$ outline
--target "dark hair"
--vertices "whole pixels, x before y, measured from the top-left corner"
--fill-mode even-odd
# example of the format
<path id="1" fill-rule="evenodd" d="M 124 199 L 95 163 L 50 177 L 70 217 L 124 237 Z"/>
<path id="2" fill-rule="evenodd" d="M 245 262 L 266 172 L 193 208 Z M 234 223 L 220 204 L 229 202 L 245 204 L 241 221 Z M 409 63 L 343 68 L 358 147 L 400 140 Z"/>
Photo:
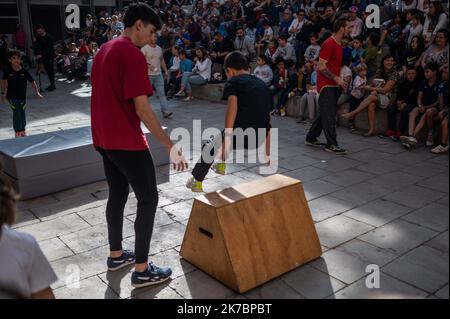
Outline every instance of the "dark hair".
<path id="1" fill-rule="evenodd" d="M 21 58 L 21 52 L 17 50 L 13 49 L 9 49 L 11 50 L 8 50 L 8 59 L 13 58 L 11 57 L 16 56 L 20 58 Z"/>
<path id="2" fill-rule="evenodd" d="M 339 18 L 334 24 L 333 28 L 334 32 L 338 32 L 342 27 L 345 27 L 348 21 L 348 19 L 346 18 Z"/>
<path id="3" fill-rule="evenodd" d="M 424 48 L 424 41 L 422 36 L 417 35 L 413 36 L 410 43 L 409 44 L 410 47 L 412 42 L 415 38 L 416 40 L 417 38 L 418 46 L 416 51 L 420 53 L 423 52 Z M 412 51 L 411 47 L 410 50 L 411 51 Z"/>
<path id="4" fill-rule="evenodd" d="M 315 32 L 311 34 L 309 38 L 309 39 L 314 38 L 319 39 L 319 37 L 318 33 L 315 33 Z"/>
<path id="5" fill-rule="evenodd" d="M 12 187 L 7 177 L 3 173 L 1 169 L 1 164 L 0 166 L 0 234 L 1 232 L 1 226 L 6 225 L 10 226 L 14 223 L 16 211 L 16 205 L 18 198 L 18 196 Z"/>
<path id="6" fill-rule="evenodd" d="M 364 37 L 360 35 L 358 36 L 357 36 L 353 39 L 361 42 L 365 41 L 364 40 Z"/>
<path id="7" fill-rule="evenodd" d="M 439 65 L 433 62 L 430 62 L 425 65 L 424 70 L 430 70 L 434 72 L 438 73 L 439 69 Z"/>
<path id="8" fill-rule="evenodd" d="M 146 24 L 152 24 L 158 31 L 161 27 L 161 21 L 159 17 L 153 10 L 150 6 L 146 4 L 141 2 L 136 2 L 138 3 L 133 3 L 128 6 L 125 12 L 123 19 L 123 23 L 125 28 L 129 28 L 133 26 L 138 20 L 142 20 Z"/>
<path id="9" fill-rule="evenodd" d="M 442 33 L 444 36 L 447 42 L 448 42 L 449 35 L 448 30 L 444 29 L 439 29 L 436 34 L 438 33 Z"/>
<path id="10" fill-rule="evenodd" d="M 275 61 L 275 65 L 279 65 L 277 64 L 281 63 L 285 64 L 285 59 L 284 61 L 283 57 L 280 57 L 280 56 L 276 58 Z"/>
<path id="11" fill-rule="evenodd" d="M 439 17 L 443 12 L 444 14 L 444 11 L 441 1 L 431 1 L 430 3 L 430 7 L 432 5 L 435 7 L 436 11 L 436 17 Z"/>
<path id="12" fill-rule="evenodd" d="M 269 63 L 268 58 L 264 55 L 262 54 L 257 57 L 263 60 L 265 64 L 268 64 Z"/>
<path id="13" fill-rule="evenodd" d="M 282 40 L 287 41 L 288 37 L 285 35 L 281 35 L 277 38 L 280 40 Z"/>
<path id="14" fill-rule="evenodd" d="M 237 70 L 247 70 L 249 69 L 249 65 L 247 59 L 241 52 L 237 51 L 233 51 L 227 55 L 224 61 L 224 67 L 225 69 L 229 68 Z"/>
<path id="15" fill-rule="evenodd" d="M 395 62 L 395 57 L 393 55 L 389 54 L 388 54 L 383 57 L 382 58 L 379 67 L 378 74 L 379 74 L 381 78 L 385 78 L 387 75 L 386 70 L 385 72 L 384 64 L 385 60 L 392 58 L 393 58 Z M 395 65 L 394 64 L 393 71 L 395 67 Z"/>
<path id="16" fill-rule="evenodd" d="M 39 24 L 36 26 L 36 30 L 43 29 L 45 30 L 44 26 L 41 24 Z"/>
<path id="17" fill-rule="evenodd" d="M 369 34 L 368 39 L 373 43 L 371 44 L 376 45 L 378 44 L 380 40 L 380 36 L 377 33 L 373 32 Z"/>
<path id="18" fill-rule="evenodd" d="M 179 49 L 179 55 L 183 55 L 187 56 L 187 53 L 185 49 L 181 49 L 180 51 Z"/>
<path id="19" fill-rule="evenodd" d="M 208 51 L 203 47 L 198 47 L 200 48 L 196 48 L 196 51 L 200 50 L 202 53 L 202 60 L 200 61 L 204 61 L 207 57 L 208 59 Z"/>

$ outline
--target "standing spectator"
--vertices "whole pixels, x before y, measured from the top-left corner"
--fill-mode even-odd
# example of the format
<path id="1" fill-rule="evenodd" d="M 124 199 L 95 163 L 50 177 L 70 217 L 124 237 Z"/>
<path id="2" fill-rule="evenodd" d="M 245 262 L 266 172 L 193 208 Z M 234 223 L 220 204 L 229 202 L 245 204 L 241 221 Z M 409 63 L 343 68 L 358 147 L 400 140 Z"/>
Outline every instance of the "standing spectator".
<path id="1" fill-rule="evenodd" d="M 344 36 L 348 36 L 351 31 L 351 26 L 347 20 L 343 19 L 338 19 L 334 25 L 334 34 L 324 42 L 321 48 L 319 60 L 317 85 L 317 89 L 319 93 L 319 113 L 312 125 L 307 135 L 305 142 L 308 146 L 321 147 L 325 146 L 325 150 L 337 154 L 346 154 L 346 151 L 338 145 L 336 133 L 336 122 L 337 104 L 340 94 L 340 88 L 347 91 L 347 83 L 339 77 L 342 64 L 343 49 L 342 51 L 341 41 Z M 326 144 L 319 142 L 318 138 L 321 134 L 323 129 L 327 140 Z"/>
<path id="2" fill-rule="evenodd" d="M 23 52 L 26 51 L 26 35 L 22 28 L 21 24 L 18 24 L 16 28 L 16 31 L 14 35 L 14 41 L 15 45 L 18 50 Z"/>
<path id="3" fill-rule="evenodd" d="M 37 96 L 42 99 L 43 97 L 40 93 L 36 83 L 27 70 L 23 69 L 21 65 L 21 55 L 20 51 L 14 50 L 9 51 L 9 61 L 10 65 L 4 70 L 0 88 L 1 90 L 1 101 L 7 100 L 9 105 L 13 112 L 13 126 L 15 133 L 15 137 L 22 137 L 26 136 L 26 119 L 25 110 L 27 106 L 26 100 L 27 82 L 31 83 Z"/>
<path id="4" fill-rule="evenodd" d="M 254 59 L 256 54 L 255 49 L 254 43 L 252 43 L 251 39 L 247 36 L 245 34 L 243 27 L 238 27 L 236 30 L 236 36 L 234 44 L 236 50 L 239 51 L 247 58 L 248 62 L 252 62 Z"/>
<path id="5" fill-rule="evenodd" d="M 55 55 L 54 44 L 52 37 L 48 34 L 47 34 L 45 29 L 42 25 L 38 25 L 36 30 L 38 35 L 36 39 L 40 54 L 36 56 L 37 59 L 42 61 L 43 66 L 48 76 L 50 84 L 46 89 L 48 91 L 53 91 L 56 89 L 55 84 L 54 58 Z"/>
<path id="6" fill-rule="evenodd" d="M 157 37 L 155 32 L 150 40 L 148 44 L 144 46 L 141 50 L 144 55 L 146 59 L 148 71 L 149 80 L 156 92 L 161 106 L 161 111 L 164 118 L 168 118 L 172 116 L 173 113 L 168 110 L 168 102 L 165 95 L 165 81 L 169 81 L 169 74 L 164 58 L 162 50 L 157 44 Z M 164 78 L 162 72 L 162 71 L 164 71 Z"/>

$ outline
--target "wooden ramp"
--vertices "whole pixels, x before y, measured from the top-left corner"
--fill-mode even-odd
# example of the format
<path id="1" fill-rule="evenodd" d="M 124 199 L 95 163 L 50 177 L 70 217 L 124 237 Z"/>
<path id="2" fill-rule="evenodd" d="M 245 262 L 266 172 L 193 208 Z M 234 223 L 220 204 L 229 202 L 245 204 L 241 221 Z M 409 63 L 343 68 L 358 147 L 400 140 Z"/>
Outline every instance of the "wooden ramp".
<path id="1" fill-rule="evenodd" d="M 234 290 L 242 293 L 247 291 L 321 256 L 321 247 L 302 186 L 301 181 L 281 175 L 275 175 L 255 181 L 201 196 L 195 199 L 180 253 L 183 258 Z"/>

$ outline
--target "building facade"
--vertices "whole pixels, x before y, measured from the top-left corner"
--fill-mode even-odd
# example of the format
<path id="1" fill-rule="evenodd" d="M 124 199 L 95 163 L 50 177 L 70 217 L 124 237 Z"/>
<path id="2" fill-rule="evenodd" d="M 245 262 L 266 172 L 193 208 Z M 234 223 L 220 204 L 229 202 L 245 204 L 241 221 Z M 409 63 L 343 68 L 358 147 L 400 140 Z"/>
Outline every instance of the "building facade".
<path id="1" fill-rule="evenodd" d="M 0 0 L 0 34 L 7 34 L 12 42 L 12 36 L 15 32 L 17 24 L 21 25 L 26 34 L 27 40 L 27 46 L 30 47 L 35 31 L 36 26 L 40 24 L 44 25 L 51 36 L 56 40 L 64 39 L 67 33 L 65 25 L 66 14 L 65 9 L 68 4 L 76 4 L 79 6 L 81 15 L 81 27 L 84 27 L 85 22 L 85 18 L 88 13 L 98 13 L 104 9 L 110 13 L 117 9 L 121 9 L 133 1 L 121 0 Z"/>

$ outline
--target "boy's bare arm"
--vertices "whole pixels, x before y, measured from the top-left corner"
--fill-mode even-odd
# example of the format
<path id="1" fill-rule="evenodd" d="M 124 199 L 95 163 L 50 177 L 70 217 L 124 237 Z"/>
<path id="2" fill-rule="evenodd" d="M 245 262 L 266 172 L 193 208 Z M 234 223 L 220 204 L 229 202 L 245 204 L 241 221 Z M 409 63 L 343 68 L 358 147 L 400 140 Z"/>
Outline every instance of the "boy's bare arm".
<path id="1" fill-rule="evenodd" d="M 228 97 L 227 111 L 225 119 L 225 133 L 229 133 L 232 134 L 233 132 L 234 125 L 237 114 L 237 96 L 232 95 Z"/>

